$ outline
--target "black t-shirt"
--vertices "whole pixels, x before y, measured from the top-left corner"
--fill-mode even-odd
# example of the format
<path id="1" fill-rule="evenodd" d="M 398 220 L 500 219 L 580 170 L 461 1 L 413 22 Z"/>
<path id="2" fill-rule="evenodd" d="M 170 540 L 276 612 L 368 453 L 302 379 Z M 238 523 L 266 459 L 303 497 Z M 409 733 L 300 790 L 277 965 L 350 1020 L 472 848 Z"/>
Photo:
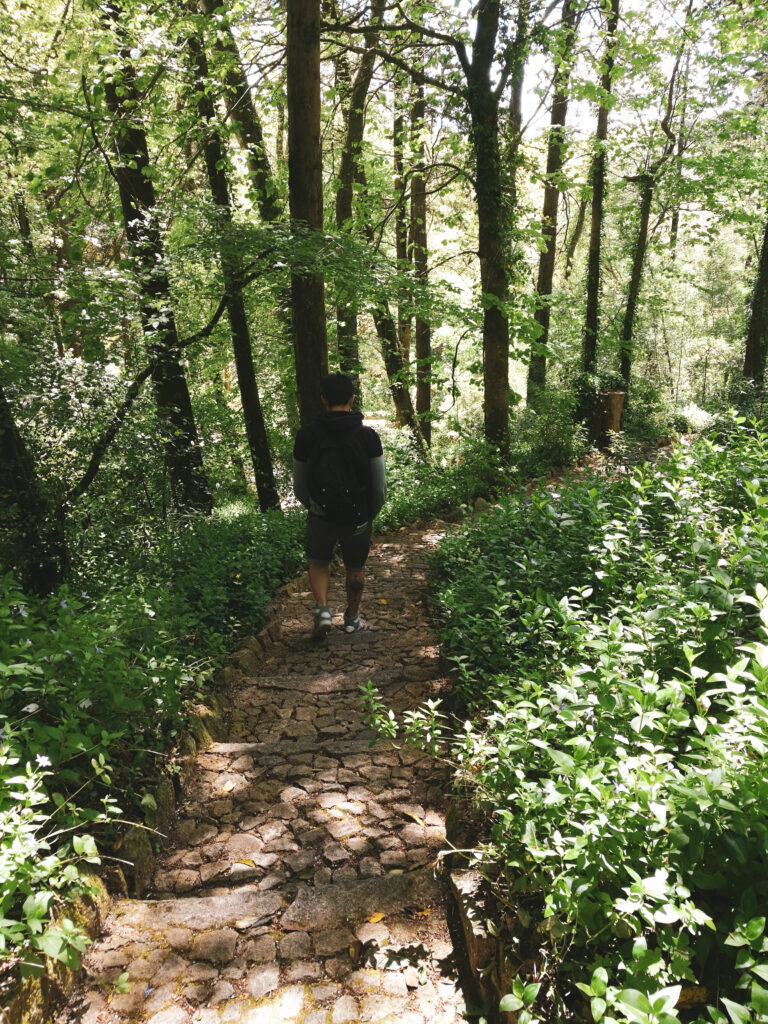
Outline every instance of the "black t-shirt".
<path id="1" fill-rule="evenodd" d="M 377 432 L 371 427 L 363 426 L 363 417 L 361 412 L 326 411 L 319 416 L 316 423 L 331 426 L 334 432 L 345 432 L 349 430 L 359 431 L 358 436 L 359 442 L 363 450 L 370 460 L 384 454 L 380 438 Z M 295 441 L 293 452 L 293 458 L 299 462 L 307 462 L 315 446 L 317 438 L 317 428 L 315 423 L 303 427 L 298 431 Z"/>

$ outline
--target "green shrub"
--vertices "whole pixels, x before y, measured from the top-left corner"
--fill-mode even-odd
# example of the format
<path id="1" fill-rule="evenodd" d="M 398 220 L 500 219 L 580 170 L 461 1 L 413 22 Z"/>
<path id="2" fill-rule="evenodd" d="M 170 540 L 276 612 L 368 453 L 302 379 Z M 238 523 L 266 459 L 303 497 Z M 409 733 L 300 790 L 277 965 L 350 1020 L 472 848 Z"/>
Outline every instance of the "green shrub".
<path id="1" fill-rule="evenodd" d="M 125 550 L 123 565 L 84 558 L 70 582 L 44 601 L 21 593 L 10 574 L 0 577 L 0 670 L 3 674 L 0 713 L 0 952 L 20 954 L 32 965 L 43 952 L 74 966 L 85 941 L 76 929 L 63 922 L 54 927 L 51 916 L 64 896 L 80 888 L 77 863 L 97 860 L 95 841 L 117 814 L 137 815 L 141 797 L 141 779 L 157 775 L 156 751 L 167 748 L 176 733 L 185 702 L 199 695 L 209 682 L 207 667 L 233 643 L 234 637 L 259 628 L 274 590 L 295 572 L 301 560 L 299 515 L 263 514 L 244 504 L 217 509 L 209 518 L 165 521 L 149 545 Z M 120 792 L 120 808 L 112 794 Z"/>
<path id="2" fill-rule="evenodd" d="M 419 459 L 406 431 L 382 430 L 387 462 L 388 500 L 376 521 L 377 530 L 385 531 L 420 518 L 469 505 L 479 496 L 487 497 L 499 494 L 508 487 L 515 474 L 483 440 L 453 437 L 447 441 L 437 439 L 426 460 Z"/>
<path id="3" fill-rule="evenodd" d="M 446 752 L 487 816 L 491 836 L 476 854 L 494 873 L 497 890 L 518 923 L 507 941 L 530 951 L 547 939 L 546 979 L 532 1012 L 557 1020 L 587 1012 L 584 997 L 591 1001 L 593 1020 L 646 1022 L 676 1019 L 680 985 L 699 981 L 735 1021 L 758 1019 L 768 1001 L 768 948 L 764 912 L 768 894 L 768 787 L 764 769 L 768 745 L 768 593 L 762 585 L 768 570 L 767 435 L 742 423 L 732 424 L 726 443 L 704 440 L 679 450 L 664 466 L 640 468 L 613 482 L 596 479 L 510 499 L 444 541 L 432 567 L 444 652 L 456 665 L 456 706 L 471 713 Z M 422 715 L 433 743 L 437 709 L 429 707 Z M 710 1007 L 710 1020 L 726 1020 L 721 1009 Z"/>

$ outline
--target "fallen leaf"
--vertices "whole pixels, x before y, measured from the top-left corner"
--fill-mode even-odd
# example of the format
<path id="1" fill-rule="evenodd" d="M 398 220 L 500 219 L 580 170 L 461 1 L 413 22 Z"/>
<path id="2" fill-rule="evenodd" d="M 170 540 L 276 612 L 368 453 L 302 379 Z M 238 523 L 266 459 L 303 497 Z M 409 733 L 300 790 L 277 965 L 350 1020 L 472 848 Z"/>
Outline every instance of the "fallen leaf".
<path id="1" fill-rule="evenodd" d="M 386 599 L 380 599 L 380 603 L 384 605 L 385 605 L 388 603 Z"/>
<path id="2" fill-rule="evenodd" d="M 425 822 L 421 818 L 414 814 L 410 812 L 404 811 L 406 812 L 402 812 L 405 816 L 409 817 L 421 827 L 426 827 Z"/>
<path id="3" fill-rule="evenodd" d="M 232 780 L 228 780 L 224 783 L 222 788 L 224 792 L 229 792 L 234 788 L 235 784 Z"/>
<path id="4" fill-rule="evenodd" d="M 377 923 L 384 919 L 385 914 L 376 912 L 365 919 L 369 923 Z"/>
<path id="5" fill-rule="evenodd" d="M 247 859 L 238 859 L 235 863 L 241 864 L 252 867 L 256 866 L 253 860 Z"/>
<path id="6" fill-rule="evenodd" d="M 426 908 L 423 910 L 414 912 L 416 917 L 428 917 L 430 914 L 430 908 Z"/>

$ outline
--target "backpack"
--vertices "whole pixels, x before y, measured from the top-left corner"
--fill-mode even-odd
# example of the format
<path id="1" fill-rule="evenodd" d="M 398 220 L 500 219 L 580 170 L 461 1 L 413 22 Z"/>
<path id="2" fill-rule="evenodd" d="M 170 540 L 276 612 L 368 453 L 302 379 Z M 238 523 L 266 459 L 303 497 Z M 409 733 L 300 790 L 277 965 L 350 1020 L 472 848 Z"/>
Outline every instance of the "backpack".
<path id="1" fill-rule="evenodd" d="M 370 518 L 368 490 L 370 470 L 369 460 L 361 442 L 362 427 L 352 431 L 336 432 L 317 425 L 317 438 L 309 459 L 309 489 L 311 498 L 322 510 L 322 515 L 332 521 L 344 525 L 360 524 Z"/>

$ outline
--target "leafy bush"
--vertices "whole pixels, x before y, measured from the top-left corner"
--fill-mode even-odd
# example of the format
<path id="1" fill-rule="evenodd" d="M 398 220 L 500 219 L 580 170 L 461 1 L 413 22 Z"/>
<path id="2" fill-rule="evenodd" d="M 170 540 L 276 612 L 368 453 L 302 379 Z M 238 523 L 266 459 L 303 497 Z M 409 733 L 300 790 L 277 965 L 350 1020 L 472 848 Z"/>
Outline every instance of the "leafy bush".
<path id="1" fill-rule="evenodd" d="M 209 518 L 167 522 L 148 548 L 139 546 L 105 576 L 103 560 L 82 559 L 78 575 L 45 601 L 21 593 L 10 574 L 0 577 L 0 668 L 4 680 L 0 709 L 0 951 L 13 952 L 33 965 L 44 952 L 75 966 L 85 940 L 67 920 L 53 923 L 62 897 L 82 887 L 76 865 L 97 860 L 95 839 L 120 811 L 134 816 L 140 800 L 142 778 L 156 776 L 156 756 L 174 737 L 184 705 L 207 685 L 209 660 L 226 650 L 235 635 L 259 628 L 274 589 L 294 572 L 300 562 L 301 517 L 261 513 L 242 504 L 219 509 Z M 118 808 L 113 792 L 122 793 Z"/>
<path id="2" fill-rule="evenodd" d="M 454 438 L 450 441 L 437 440 L 425 461 L 419 460 L 406 431 L 382 430 L 387 460 L 388 500 L 376 521 L 377 529 L 385 531 L 426 516 L 469 505 L 478 497 L 498 494 L 508 486 L 515 473 L 482 440 Z"/>
<path id="3" fill-rule="evenodd" d="M 584 427 L 576 421 L 576 398 L 572 392 L 550 389 L 539 397 L 537 410 L 527 407 L 517 414 L 512 423 L 510 460 L 519 470 L 520 476 L 524 478 L 536 477 L 551 467 L 567 466 L 583 457 L 590 448 Z"/>
<path id="4" fill-rule="evenodd" d="M 561 1020 L 584 1014 L 587 996 L 594 1021 L 677 1021 L 681 985 L 705 984 L 705 999 L 719 1002 L 733 1023 L 760 1018 L 768 1005 L 768 940 L 763 913 L 768 897 L 768 788 L 764 768 L 768 744 L 768 593 L 761 583 L 768 569 L 768 500 L 765 496 L 768 434 L 739 422 L 724 444 L 701 440 L 658 468 L 646 467 L 614 482 L 588 481 L 509 500 L 444 541 L 433 567 L 444 651 L 455 664 L 457 704 L 471 712 L 449 754 L 489 820 L 490 835 L 476 857 L 492 863 L 498 891 L 516 924 L 508 938 L 511 955 L 523 963 L 547 936 L 548 957 L 538 965 L 545 983 L 535 1005 L 522 1011 Z M 427 708 L 423 716 L 434 743 L 435 708 Z M 710 1020 L 725 1021 L 724 1011 L 711 1005 Z"/>

